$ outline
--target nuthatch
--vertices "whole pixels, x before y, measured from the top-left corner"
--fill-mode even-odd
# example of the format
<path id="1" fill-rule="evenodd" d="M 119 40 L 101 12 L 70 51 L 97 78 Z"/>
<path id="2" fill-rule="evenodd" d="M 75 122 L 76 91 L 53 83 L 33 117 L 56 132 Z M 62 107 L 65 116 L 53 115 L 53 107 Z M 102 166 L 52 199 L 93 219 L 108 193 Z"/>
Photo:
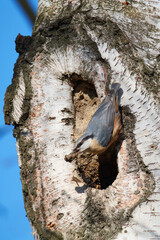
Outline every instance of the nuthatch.
<path id="1" fill-rule="evenodd" d="M 122 3 L 126 6 L 131 3 L 131 0 L 122 0 Z"/>
<path id="2" fill-rule="evenodd" d="M 115 83 L 111 85 L 111 89 L 108 94 L 98 108 L 91 119 L 84 134 L 77 140 L 74 146 L 74 151 L 72 152 L 78 152 L 87 151 L 95 154 L 99 154 L 107 150 L 107 149 L 117 138 L 118 133 L 121 129 L 121 118 L 119 110 L 119 98 L 118 93 L 120 89 L 120 85 L 119 83 Z"/>

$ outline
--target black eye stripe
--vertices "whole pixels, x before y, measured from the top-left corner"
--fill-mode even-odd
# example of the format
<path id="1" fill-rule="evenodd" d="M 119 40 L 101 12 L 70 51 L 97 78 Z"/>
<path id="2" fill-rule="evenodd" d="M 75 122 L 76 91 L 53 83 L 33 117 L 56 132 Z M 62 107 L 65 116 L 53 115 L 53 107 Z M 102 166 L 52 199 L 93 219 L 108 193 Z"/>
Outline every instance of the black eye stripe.
<path id="1" fill-rule="evenodd" d="M 78 142 L 76 149 L 80 147 L 84 142 L 90 138 L 93 138 L 93 134 L 86 136 L 79 144 Z"/>

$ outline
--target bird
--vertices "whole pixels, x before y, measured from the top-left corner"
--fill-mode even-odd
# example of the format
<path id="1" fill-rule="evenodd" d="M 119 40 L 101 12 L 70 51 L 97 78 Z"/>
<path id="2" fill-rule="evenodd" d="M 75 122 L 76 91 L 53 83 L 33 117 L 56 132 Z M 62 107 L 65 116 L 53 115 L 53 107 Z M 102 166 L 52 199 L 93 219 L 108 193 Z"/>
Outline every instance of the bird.
<path id="1" fill-rule="evenodd" d="M 131 0 L 122 0 L 122 3 L 126 6 L 131 3 Z"/>
<path id="2" fill-rule="evenodd" d="M 89 122 L 85 132 L 76 142 L 74 145 L 73 153 L 84 152 L 89 152 L 95 154 L 100 154 L 104 152 L 110 147 L 112 143 L 116 141 L 120 131 L 122 127 L 121 121 L 121 117 L 120 113 L 119 108 L 120 95 L 119 94 L 121 89 L 119 83 L 113 83 L 107 95 L 94 114 Z"/>

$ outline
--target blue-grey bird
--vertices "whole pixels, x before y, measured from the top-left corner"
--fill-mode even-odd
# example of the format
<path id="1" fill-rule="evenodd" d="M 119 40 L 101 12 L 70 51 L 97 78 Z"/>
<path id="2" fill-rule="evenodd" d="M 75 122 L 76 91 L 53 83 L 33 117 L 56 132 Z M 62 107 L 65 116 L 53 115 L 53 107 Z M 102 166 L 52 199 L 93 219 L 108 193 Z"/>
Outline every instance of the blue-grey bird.
<path id="1" fill-rule="evenodd" d="M 90 152 L 95 154 L 99 154 L 107 150 L 107 149 L 117 138 L 118 133 L 121 129 L 121 118 L 119 110 L 119 98 L 118 94 L 120 89 L 122 90 L 119 83 L 114 83 L 111 85 L 111 89 L 108 94 L 98 108 L 91 119 L 84 134 L 76 141 L 73 152 L 80 152 L 85 151 Z"/>

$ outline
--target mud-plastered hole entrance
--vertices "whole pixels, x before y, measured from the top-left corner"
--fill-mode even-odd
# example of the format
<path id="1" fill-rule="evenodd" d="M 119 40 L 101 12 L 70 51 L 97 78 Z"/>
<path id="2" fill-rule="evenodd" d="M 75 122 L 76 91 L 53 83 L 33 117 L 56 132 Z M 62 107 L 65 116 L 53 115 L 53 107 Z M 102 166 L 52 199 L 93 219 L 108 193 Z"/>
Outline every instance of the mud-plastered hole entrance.
<path id="1" fill-rule="evenodd" d="M 118 173 L 117 158 L 118 151 L 116 145 L 111 145 L 109 149 L 104 153 L 100 155 L 96 155 L 84 152 L 78 153 L 74 159 L 76 162 L 78 173 L 83 180 L 85 185 L 98 189 L 104 189 L 113 183 L 116 178 Z M 74 73 L 70 78 L 74 89 L 73 93 L 74 113 L 74 133 L 73 140 L 75 143 L 77 139 L 84 134 L 85 131 L 90 120 L 100 104 L 100 100 L 98 98 L 95 88 L 93 84 L 83 80 L 81 77 Z"/>

